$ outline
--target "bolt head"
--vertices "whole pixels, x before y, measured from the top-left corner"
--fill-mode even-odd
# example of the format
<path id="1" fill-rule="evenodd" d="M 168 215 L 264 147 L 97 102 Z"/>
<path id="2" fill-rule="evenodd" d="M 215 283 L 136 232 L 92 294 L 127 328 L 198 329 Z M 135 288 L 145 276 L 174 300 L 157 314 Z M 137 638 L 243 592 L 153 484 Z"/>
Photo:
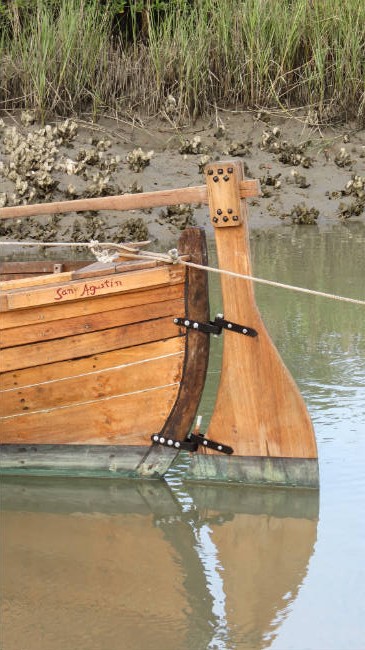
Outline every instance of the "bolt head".
<path id="1" fill-rule="evenodd" d="M 196 321 L 193 325 L 194 330 L 195 329 L 198 329 L 199 327 L 199 325 Z"/>
<path id="2" fill-rule="evenodd" d="M 217 448 L 219 452 L 220 451 L 222 450 L 222 446 L 220 445 L 219 444 Z"/>
<path id="3" fill-rule="evenodd" d="M 159 441 L 162 445 L 163 444 L 165 443 L 165 439 L 162 435 L 159 439 Z"/>
<path id="4" fill-rule="evenodd" d="M 243 328 L 242 331 L 242 333 L 247 334 L 248 330 L 245 328 Z"/>
<path id="5" fill-rule="evenodd" d="M 173 446 L 174 442 L 172 439 L 168 439 L 167 441 L 167 445 L 169 446 Z"/>
<path id="6" fill-rule="evenodd" d="M 185 320 L 184 323 L 184 324 L 187 328 L 190 324 L 190 321 L 189 320 Z"/>
<path id="7" fill-rule="evenodd" d="M 207 440 L 204 440 L 203 443 L 204 446 L 207 446 L 208 443 Z"/>
<path id="8" fill-rule="evenodd" d="M 228 323 L 227 327 L 228 329 L 232 329 L 232 324 L 230 323 Z"/>
<path id="9" fill-rule="evenodd" d="M 214 182 L 218 182 L 219 180 L 218 176 L 214 176 L 213 179 Z"/>
<path id="10" fill-rule="evenodd" d="M 154 435 L 153 437 L 153 441 L 158 442 L 159 438 L 159 437 L 158 435 Z"/>
<path id="11" fill-rule="evenodd" d="M 178 441 L 177 440 L 174 444 L 175 448 L 179 448 L 180 446 L 180 442 Z"/>

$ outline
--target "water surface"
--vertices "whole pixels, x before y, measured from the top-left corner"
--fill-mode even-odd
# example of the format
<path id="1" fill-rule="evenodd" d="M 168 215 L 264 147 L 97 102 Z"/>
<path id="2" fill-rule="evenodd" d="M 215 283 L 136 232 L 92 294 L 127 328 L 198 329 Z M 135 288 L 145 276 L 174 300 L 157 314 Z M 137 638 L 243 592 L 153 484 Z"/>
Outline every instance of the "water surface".
<path id="1" fill-rule="evenodd" d="M 4 650 L 57 650 L 68 648 L 91 650 L 264 650 L 360 650 L 364 647 L 365 521 L 365 332 L 363 307 L 261 286 L 255 291 L 266 325 L 305 398 L 315 426 L 319 452 L 320 491 L 260 489 L 189 484 L 180 481 L 186 459 L 171 471 L 167 482 L 122 482 L 52 479 L 5 479 L 1 488 L 2 506 L 2 646 Z M 269 234 L 254 233 L 251 242 L 255 275 L 356 298 L 365 298 L 365 226 L 351 222 L 321 232 L 315 227 L 281 228 Z M 200 410 L 207 425 L 219 376 L 220 339 L 213 339 L 209 378 Z M 212 315 L 222 310 L 215 275 L 211 287 Z"/>

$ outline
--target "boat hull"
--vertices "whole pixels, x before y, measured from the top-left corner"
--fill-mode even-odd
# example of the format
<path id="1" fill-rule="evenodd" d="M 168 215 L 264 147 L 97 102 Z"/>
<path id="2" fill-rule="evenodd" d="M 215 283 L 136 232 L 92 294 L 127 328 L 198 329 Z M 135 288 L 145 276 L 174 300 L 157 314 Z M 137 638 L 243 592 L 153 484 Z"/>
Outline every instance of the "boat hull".
<path id="1" fill-rule="evenodd" d="M 2 319 L 1 324 L 1 373 L 2 397 L 0 407 L 1 472 L 14 474 L 158 478 L 165 473 L 178 453 L 178 447 L 164 448 L 151 444 L 151 435 L 158 434 L 177 442 L 184 439 L 192 426 L 204 384 L 208 361 L 209 339 L 205 334 L 188 332 L 173 321 L 177 318 L 207 320 L 209 313 L 208 292 L 206 272 L 152 260 L 118 261 L 107 265 L 98 263 L 66 272 L 11 279 L 1 284 Z M 179 253 L 198 263 L 206 263 L 205 235 L 201 229 L 190 228 L 179 239 Z"/>

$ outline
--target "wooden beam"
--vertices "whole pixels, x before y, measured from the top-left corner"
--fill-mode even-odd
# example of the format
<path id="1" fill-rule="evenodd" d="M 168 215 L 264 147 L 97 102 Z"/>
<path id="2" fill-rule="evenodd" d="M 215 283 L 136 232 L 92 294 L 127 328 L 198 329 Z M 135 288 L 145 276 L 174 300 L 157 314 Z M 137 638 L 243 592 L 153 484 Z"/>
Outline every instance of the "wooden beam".
<path id="1" fill-rule="evenodd" d="M 103 197 L 46 203 L 0 208 L 0 219 L 15 218 L 73 212 L 106 210 L 115 211 L 127 211 L 172 205 L 197 203 L 208 204 L 207 186 L 196 186 L 192 187 L 133 194 L 125 194 L 117 196 Z M 240 184 L 240 194 L 241 198 L 253 197 L 259 194 L 258 180 L 246 180 Z"/>

